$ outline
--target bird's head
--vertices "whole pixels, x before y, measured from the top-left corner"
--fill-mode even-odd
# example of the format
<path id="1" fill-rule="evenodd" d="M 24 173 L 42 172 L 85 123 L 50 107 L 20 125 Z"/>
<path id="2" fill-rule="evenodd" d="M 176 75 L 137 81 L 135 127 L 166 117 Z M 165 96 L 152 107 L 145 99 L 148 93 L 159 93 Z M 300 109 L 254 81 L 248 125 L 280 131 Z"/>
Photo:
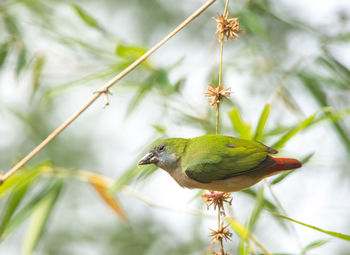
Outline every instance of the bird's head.
<path id="1" fill-rule="evenodd" d="M 180 160 L 185 150 L 186 145 L 188 140 L 181 138 L 171 138 L 167 139 L 159 140 L 152 144 L 151 148 L 147 154 L 139 161 L 138 165 L 154 164 L 159 167 L 169 172 L 176 169 L 179 165 Z"/>

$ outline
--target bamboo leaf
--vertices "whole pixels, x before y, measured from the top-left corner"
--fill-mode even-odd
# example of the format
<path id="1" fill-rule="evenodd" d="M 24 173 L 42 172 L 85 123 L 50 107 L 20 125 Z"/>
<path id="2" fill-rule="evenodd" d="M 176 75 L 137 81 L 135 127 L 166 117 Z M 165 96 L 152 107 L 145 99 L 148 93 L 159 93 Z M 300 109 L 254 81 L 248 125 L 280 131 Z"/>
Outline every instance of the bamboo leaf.
<path id="1" fill-rule="evenodd" d="M 129 116 L 130 116 L 139 105 L 144 98 L 147 93 L 152 89 L 152 84 L 148 83 L 150 84 L 142 84 L 134 96 L 130 101 L 129 105 L 128 106 L 126 115 Z"/>
<path id="2" fill-rule="evenodd" d="M 271 210 L 276 211 L 278 211 L 278 209 L 276 205 L 275 205 L 269 200 L 265 198 L 264 199 L 264 206 Z M 258 195 L 256 191 L 250 188 L 240 191 L 250 196 L 256 200 Z M 275 215 L 275 219 L 279 221 L 277 222 L 286 230 L 288 230 L 287 226 L 285 222 L 286 221 L 280 220 L 282 219 L 276 216 Z"/>
<path id="3" fill-rule="evenodd" d="M 253 231 L 256 223 L 259 217 L 261 212 L 264 207 L 264 186 L 262 185 L 259 189 L 255 202 L 255 204 L 252 212 L 250 218 L 248 225 L 248 230 L 249 232 Z"/>
<path id="4" fill-rule="evenodd" d="M 45 57 L 41 56 L 40 56 L 35 60 L 33 68 L 32 81 L 32 97 L 38 89 L 40 85 L 41 75 L 42 77 L 42 71 L 44 67 L 46 61 Z"/>
<path id="5" fill-rule="evenodd" d="M 270 104 L 266 104 L 260 116 L 260 117 L 254 136 L 254 140 L 259 141 L 263 138 L 263 133 L 265 125 L 269 115 L 270 108 Z"/>
<path id="6" fill-rule="evenodd" d="M 116 55 L 129 60 L 134 60 L 138 58 L 144 54 L 147 50 L 145 48 L 138 46 L 131 45 L 119 44 L 116 48 L 115 52 L 116 54 Z"/>
<path id="7" fill-rule="evenodd" d="M 41 167 L 45 167 L 48 165 L 42 165 L 42 164 L 35 167 L 32 169 L 21 168 L 21 169 L 11 176 L 1 185 L 0 186 L 0 199 L 5 195 L 8 193 L 13 192 L 17 189 L 18 189 L 28 184 L 33 182 L 39 177 L 41 172 L 44 169 Z"/>
<path id="8" fill-rule="evenodd" d="M 152 164 L 152 165 L 143 166 L 143 170 L 138 173 L 137 174 L 137 180 L 147 179 L 150 176 L 158 169 L 155 165 Z"/>
<path id="9" fill-rule="evenodd" d="M 17 25 L 17 22 L 14 16 L 10 15 L 7 13 L 5 13 L 4 20 L 4 22 L 7 32 L 12 35 L 19 38 L 21 37 L 20 31 Z"/>
<path id="10" fill-rule="evenodd" d="M 53 190 L 57 188 L 57 183 L 55 182 L 56 183 L 51 183 L 48 187 L 43 189 L 35 196 L 17 213 L 12 217 L 5 230 L 0 240 L 5 238 L 9 235 L 21 224 L 30 216 L 32 212 L 41 200 L 45 198 L 47 194 L 52 192 Z"/>
<path id="11" fill-rule="evenodd" d="M 36 206 L 35 210 L 31 216 L 29 225 L 24 241 L 22 253 L 23 255 L 27 255 L 32 254 L 36 247 L 39 241 L 52 210 L 57 200 L 63 185 L 63 181 L 58 179 L 57 183 L 56 188 L 51 191 L 51 192 L 46 194 L 45 198 L 40 201 Z"/>
<path id="12" fill-rule="evenodd" d="M 0 239 L 3 239 L 3 233 L 4 233 L 6 229 L 8 224 L 22 199 L 26 193 L 29 186 L 30 185 L 26 185 L 19 188 L 18 188 L 10 194 L 8 198 L 0 215 Z"/>
<path id="13" fill-rule="evenodd" d="M 241 191 L 242 192 L 250 196 L 256 200 L 258 195 L 256 191 L 250 188 L 248 188 Z M 273 203 L 268 200 L 269 199 L 264 198 L 264 202 L 267 207 L 272 210 L 277 210 L 277 208 Z M 273 208 L 275 209 L 272 209 Z"/>
<path id="14" fill-rule="evenodd" d="M 291 129 L 283 136 L 273 145 L 271 147 L 277 150 L 281 148 L 293 137 L 298 133 L 303 130 L 310 126 L 318 113 L 318 111 L 307 118 L 303 121 L 297 126 Z"/>
<path id="15" fill-rule="evenodd" d="M 159 134 L 163 135 L 164 137 L 166 134 L 166 128 L 164 126 L 155 124 L 151 126 L 153 127 L 153 129 Z"/>
<path id="16" fill-rule="evenodd" d="M 253 209 L 247 226 L 247 230 L 250 232 L 252 232 L 257 221 L 264 206 L 264 188 L 263 184 L 260 188 L 255 200 L 255 204 Z M 246 238 L 241 240 L 239 248 L 239 255 L 248 255 L 249 253 L 248 245 L 246 243 Z"/>
<path id="17" fill-rule="evenodd" d="M 88 180 L 90 183 L 95 189 L 101 197 L 107 204 L 119 217 L 121 219 L 124 221 L 128 221 L 127 217 L 125 213 L 120 204 L 114 196 L 112 196 L 109 190 L 110 186 L 110 183 L 106 183 L 106 181 L 99 176 L 97 175 L 93 175 L 95 176 L 91 176 Z"/>
<path id="18" fill-rule="evenodd" d="M 27 51 L 25 47 L 22 47 L 19 53 L 17 58 L 16 69 L 16 76 L 18 77 L 26 65 L 27 63 Z"/>
<path id="19" fill-rule="evenodd" d="M 340 62 L 333 56 L 327 53 L 325 57 L 319 57 L 317 60 L 325 66 L 334 73 L 334 77 L 340 78 L 343 84 L 349 88 L 350 74 L 350 70 Z"/>
<path id="20" fill-rule="evenodd" d="M 10 48 L 8 42 L 1 44 L 0 47 L 0 69 L 2 68 L 3 64 L 4 64 Z"/>
<path id="21" fill-rule="evenodd" d="M 350 241 L 350 235 L 340 233 L 332 231 L 324 230 L 318 227 L 304 223 L 288 217 L 280 214 L 276 212 L 268 210 L 271 213 L 285 219 L 296 223 L 304 226 L 315 230 L 326 234 L 335 237 L 345 240 Z"/>
<path id="22" fill-rule="evenodd" d="M 329 239 L 325 239 L 323 240 L 318 240 L 311 243 L 305 247 L 303 249 L 301 253 L 301 255 L 307 254 L 306 253 L 310 250 L 311 250 L 315 248 L 317 248 L 324 245 L 325 244 L 331 240 Z"/>
<path id="23" fill-rule="evenodd" d="M 315 79 L 315 78 L 308 74 L 304 72 L 298 74 L 300 79 L 305 87 L 308 89 L 313 96 L 316 101 L 320 106 L 325 107 L 329 106 L 329 105 L 326 93 L 322 90 L 318 80 Z M 347 150 L 348 154 L 350 154 L 350 136 L 348 132 L 342 126 L 340 122 L 335 121 L 334 123 L 333 121 L 333 127 L 336 131 L 339 137 L 344 146 Z"/>
<path id="24" fill-rule="evenodd" d="M 227 217 L 226 216 L 226 220 L 230 225 L 235 232 L 243 239 L 247 239 L 249 232 L 247 228 L 243 225 L 241 224 L 237 221 L 231 218 Z"/>
<path id="25" fill-rule="evenodd" d="M 250 124 L 244 122 L 241 117 L 239 111 L 237 107 L 234 107 L 229 113 L 230 118 L 233 126 L 236 131 L 240 136 L 242 138 L 247 139 L 251 139 L 252 137 L 251 128 Z"/>
<path id="26" fill-rule="evenodd" d="M 256 240 L 254 236 L 253 237 L 245 226 L 241 224 L 237 221 L 229 217 L 225 217 L 225 219 L 236 233 L 239 235 L 242 240 L 249 239 L 253 241 L 263 252 L 266 255 L 272 255 L 265 247 Z"/>
<path id="27" fill-rule="evenodd" d="M 81 19 L 83 22 L 89 26 L 99 30 L 103 30 L 102 28 L 99 24 L 97 20 L 80 7 L 79 6 L 75 4 L 71 4 L 71 5 L 73 9 L 76 13 Z"/>

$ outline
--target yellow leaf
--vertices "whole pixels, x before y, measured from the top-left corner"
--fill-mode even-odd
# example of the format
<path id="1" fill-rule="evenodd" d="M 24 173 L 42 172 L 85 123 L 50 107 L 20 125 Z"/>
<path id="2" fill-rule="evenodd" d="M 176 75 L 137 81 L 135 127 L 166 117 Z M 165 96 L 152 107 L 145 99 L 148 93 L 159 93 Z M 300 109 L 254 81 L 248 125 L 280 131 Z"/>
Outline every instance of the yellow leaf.
<path id="1" fill-rule="evenodd" d="M 125 213 L 120 204 L 114 196 L 112 196 L 108 190 L 108 187 L 111 185 L 105 180 L 97 175 L 91 175 L 88 180 L 102 198 L 117 215 L 124 221 L 128 221 L 128 219 Z"/>

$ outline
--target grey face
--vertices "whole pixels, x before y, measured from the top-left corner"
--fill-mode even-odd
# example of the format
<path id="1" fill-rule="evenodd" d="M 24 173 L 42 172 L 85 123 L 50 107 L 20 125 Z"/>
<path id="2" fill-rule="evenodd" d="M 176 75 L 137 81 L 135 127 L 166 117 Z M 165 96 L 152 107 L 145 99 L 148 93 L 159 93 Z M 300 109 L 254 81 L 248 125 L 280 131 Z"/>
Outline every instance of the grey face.
<path id="1" fill-rule="evenodd" d="M 177 159 L 175 153 L 171 152 L 167 150 L 167 146 L 163 145 L 159 145 L 150 151 L 139 161 L 138 165 L 154 164 L 159 167 L 167 171 L 170 171 L 176 169 L 177 165 Z"/>
<path id="2" fill-rule="evenodd" d="M 138 164 L 140 165 L 153 164 L 157 164 L 160 160 L 162 155 L 161 155 L 165 150 L 165 145 L 160 145 L 150 151 L 140 160 Z"/>

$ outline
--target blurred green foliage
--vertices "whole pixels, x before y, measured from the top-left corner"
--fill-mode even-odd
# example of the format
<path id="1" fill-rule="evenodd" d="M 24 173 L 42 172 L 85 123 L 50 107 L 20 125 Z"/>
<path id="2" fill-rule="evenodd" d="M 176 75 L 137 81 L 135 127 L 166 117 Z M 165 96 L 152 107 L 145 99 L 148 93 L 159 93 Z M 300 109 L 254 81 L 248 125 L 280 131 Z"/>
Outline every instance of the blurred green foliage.
<path id="1" fill-rule="evenodd" d="M 0 145 L 0 169 L 8 169 L 17 159 L 22 157 L 50 133 L 60 123 L 62 98 L 96 84 L 102 83 L 116 74 L 144 53 L 154 40 L 150 34 L 166 33 L 189 14 L 185 7 L 187 2 L 148 0 L 127 1 L 123 0 L 83 1 L 5 0 L 0 2 L 0 91 L 12 86 L 18 89 L 26 88 L 20 97 L 23 103 L 18 105 L 0 101 L 0 109 L 11 117 L 4 119 L 16 124 L 16 138 L 12 140 L 11 148 Z M 348 43 L 350 39 L 349 21 L 340 15 L 331 23 L 327 24 L 329 29 L 309 23 L 299 18 L 282 3 L 270 0 L 254 1 L 231 2 L 230 7 L 232 15 L 240 17 L 241 25 L 246 32 L 234 46 L 226 46 L 237 50 L 225 52 L 224 75 L 233 70 L 250 77 L 246 90 L 265 101 L 268 95 L 275 95 L 274 100 L 281 103 L 285 110 L 300 120 L 285 124 L 277 121 L 269 125 L 270 117 L 276 114 L 274 106 L 266 104 L 257 120 L 256 128 L 244 115 L 247 105 L 230 102 L 223 104 L 221 110 L 223 132 L 244 138 L 267 142 L 277 149 L 281 149 L 300 132 L 329 122 L 350 157 L 350 135 L 347 120 L 349 114 L 350 82 L 350 70 L 332 48 Z M 22 254 L 30 254 L 36 251 L 40 254 L 72 254 L 76 248 L 75 243 L 96 243 L 95 253 L 108 254 L 201 254 L 208 245 L 207 233 L 202 233 L 196 217 L 189 231 L 191 239 L 185 241 L 171 231 L 169 226 L 159 224 L 158 220 L 148 213 L 132 221 L 131 226 L 116 224 L 89 225 L 77 230 L 67 224 L 63 228 L 48 228 L 51 218 L 74 203 L 74 197 L 84 196 L 87 189 L 71 179 L 76 178 L 84 182 L 90 182 L 78 174 L 77 169 L 87 168 L 94 172 L 99 168 L 97 155 L 90 146 L 93 142 L 93 134 L 65 131 L 64 135 L 57 138 L 28 166 L 21 170 L 0 186 L 0 239 L 3 244 L 10 242 L 21 247 Z M 215 133 L 215 119 L 213 110 L 208 107 L 203 115 L 190 114 L 188 109 L 197 108 L 184 99 L 187 76 L 173 79 L 171 75 L 183 64 L 180 52 L 178 62 L 159 65 L 150 60 L 144 62 L 122 82 L 116 92 L 125 91 L 131 94 L 125 114 L 132 119 L 144 101 L 162 102 L 157 106 L 174 117 L 172 121 L 199 130 L 203 133 Z M 257 187 L 241 191 L 253 200 L 254 206 L 244 225 L 230 222 L 241 239 L 231 248 L 239 254 L 261 254 L 252 251 L 247 233 L 255 234 L 264 209 L 284 214 L 279 201 L 266 196 L 266 190 L 286 179 L 292 172 L 288 171 Z M 133 14 L 132 19 L 125 21 L 139 28 L 137 41 L 119 38 L 113 26 L 108 28 L 110 13 L 115 8 L 131 10 Z M 214 28 L 210 19 L 224 4 L 220 3 L 203 14 L 200 22 L 195 22 L 182 32 L 188 36 L 193 44 L 201 45 L 213 32 L 207 28 Z M 108 189 L 114 194 L 121 192 L 124 186 L 134 182 L 147 181 L 149 176 L 157 169 L 151 166 L 140 171 L 136 166 L 137 156 L 133 165 L 121 171 L 120 175 Z M 41 47 L 42 40 L 53 48 L 60 48 L 70 61 L 62 63 L 54 61 L 55 55 Z M 315 50 L 309 55 L 301 52 L 302 42 L 295 46 L 294 37 L 313 39 Z M 325 239 L 315 241 L 300 248 L 300 254 L 305 254 L 331 241 Z M 171 123 L 160 122 L 154 125 L 155 133 L 154 138 L 167 135 Z M 289 235 L 293 235 L 291 224 L 277 215 L 270 215 Z M 20 244 L 10 238 L 23 230 L 26 234 Z M 208 74 L 208 84 L 216 83 L 217 70 Z M 306 163 L 314 154 L 309 151 L 299 155 Z M 81 191 L 67 196 L 64 190 L 72 186 Z M 311 112 L 305 108 L 306 101 L 318 105 Z M 59 168 L 71 173 L 64 176 L 55 171 Z M 174 107 L 174 101 L 183 107 Z"/>

